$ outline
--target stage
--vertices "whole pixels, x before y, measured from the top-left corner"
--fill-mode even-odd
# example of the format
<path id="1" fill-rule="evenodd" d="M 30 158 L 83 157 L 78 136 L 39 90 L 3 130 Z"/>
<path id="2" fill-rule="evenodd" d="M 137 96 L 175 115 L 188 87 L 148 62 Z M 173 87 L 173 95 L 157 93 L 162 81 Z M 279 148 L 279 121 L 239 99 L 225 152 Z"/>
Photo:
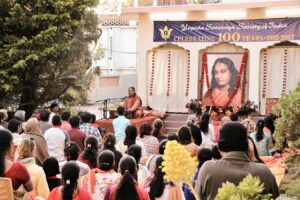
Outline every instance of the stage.
<path id="1" fill-rule="evenodd" d="M 146 122 L 150 124 L 152 126 L 153 121 L 159 117 L 156 116 L 148 116 L 146 117 L 134 119 L 130 119 L 131 124 L 136 126 L 136 127 L 138 130 L 139 131 L 141 125 Z M 112 119 L 105 119 L 101 120 L 97 120 L 96 122 L 101 128 L 105 128 L 107 133 L 114 133 L 114 131 L 112 123 Z"/>

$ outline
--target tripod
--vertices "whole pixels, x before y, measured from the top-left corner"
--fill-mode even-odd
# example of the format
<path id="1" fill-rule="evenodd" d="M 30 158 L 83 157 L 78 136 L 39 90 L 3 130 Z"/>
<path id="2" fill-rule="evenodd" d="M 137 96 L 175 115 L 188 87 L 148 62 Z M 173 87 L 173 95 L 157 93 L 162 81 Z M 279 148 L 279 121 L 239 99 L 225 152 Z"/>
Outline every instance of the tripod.
<path id="1" fill-rule="evenodd" d="M 107 115 L 108 113 L 108 102 L 110 101 L 114 101 L 124 99 L 122 98 L 108 98 L 106 99 L 105 99 L 97 101 L 95 102 L 103 103 L 103 118 L 101 119 L 105 119 L 107 120 L 109 119 Z"/>

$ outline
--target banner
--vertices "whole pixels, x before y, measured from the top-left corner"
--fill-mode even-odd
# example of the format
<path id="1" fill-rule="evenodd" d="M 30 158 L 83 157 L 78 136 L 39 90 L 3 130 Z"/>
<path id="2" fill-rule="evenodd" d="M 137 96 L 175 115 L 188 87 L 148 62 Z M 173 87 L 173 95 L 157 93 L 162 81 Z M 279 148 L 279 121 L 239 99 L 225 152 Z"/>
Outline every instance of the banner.
<path id="1" fill-rule="evenodd" d="M 300 40 L 300 18 L 284 18 L 278 19 L 264 19 L 242 20 L 218 21 L 154 21 L 154 28 L 153 41 L 156 42 L 252 42 L 271 41 L 294 40 Z"/>

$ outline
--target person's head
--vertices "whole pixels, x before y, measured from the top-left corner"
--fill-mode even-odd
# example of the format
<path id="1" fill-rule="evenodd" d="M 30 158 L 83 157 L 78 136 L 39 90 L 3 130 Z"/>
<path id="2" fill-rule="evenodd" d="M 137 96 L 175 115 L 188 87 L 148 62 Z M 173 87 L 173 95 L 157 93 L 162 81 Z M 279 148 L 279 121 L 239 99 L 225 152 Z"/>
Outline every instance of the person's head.
<path id="1" fill-rule="evenodd" d="M 25 121 L 25 117 L 26 113 L 24 110 L 17 110 L 14 115 L 15 119 L 16 119 L 23 122 Z"/>
<path id="2" fill-rule="evenodd" d="M 70 118 L 69 121 L 70 124 L 72 128 L 78 128 L 80 124 L 80 120 L 78 116 L 74 116 Z"/>
<path id="3" fill-rule="evenodd" d="M 107 133 L 107 135 L 106 133 L 103 139 L 103 143 L 104 149 L 115 149 L 116 139 L 115 135 L 111 133 Z"/>
<path id="4" fill-rule="evenodd" d="M 163 157 L 161 156 L 156 159 L 155 167 L 154 176 L 151 180 L 149 184 L 150 188 L 149 194 L 150 198 L 151 199 L 155 199 L 161 197 L 165 188 L 165 184 L 166 185 L 164 180 L 165 172 L 162 171 L 162 167 Z M 172 182 L 171 185 L 173 185 Z"/>
<path id="5" fill-rule="evenodd" d="M 13 139 L 12 135 L 9 131 L 4 129 L 0 129 L 0 177 L 2 177 L 4 176 L 5 166 L 5 157 L 8 156 L 13 156 Z"/>
<path id="6" fill-rule="evenodd" d="M 140 128 L 140 137 L 143 138 L 145 134 L 146 135 L 151 135 L 152 128 L 151 127 L 149 124 L 149 123 L 146 122 L 142 124 Z"/>
<path id="7" fill-rule="evenodd" d="M 124 144 L 128 146 L 129 147 L 134 144 L 135 144 L 135 142 L 137 135 L 137 130 L 135 126 L 133 125 L 128 125 L 125 130 L 125 135 Z"/>
<path id="8" fill-rule="evenodd" d="M 46 177 L 57 176 L 55 175 L 60 174 L 59 165 L 59 164 L 56 158 L 54 157 L 47 157 L 43 162 L 43 169 L 45 173 Z"/>
<path id="9" fill-rule="evenodd" d="M 186 126 L 181 126 L 183 127 L 180 127 L 177 133 L 179 141 L 180 144 L 185 145 L 192 143 L 192 138 L 190 128 Z"/>
<path id="10" fill-rule="evenodd" d="M 91 123 L 95 123 L 96 119 L 96 115 L 95 114 L 91 114 Z"/>
<path id="11" fill-rule="evenodd" d="M 198 157 L 199 164 L 202 165 L 207 161 L 212 159 L 213 157 L 212 158 L 213 153 L 212 155 L 212 150 L 210 149 L 205 148 L 201 148 L 200 150 L 199 148 L 197 159 Z"/>
<path id="12" fill-rule="evenodd" d="M 67 161 L 74 160 L 76 161 L 77 160 L 79 155 L 79 150 L 80 152 L 78 145 L 77 147 L 76 143 L 72 142 L 68 142 L 65 146 L 64 151 L 65 156 Z"/>
<path id="13" fill-rule="evenodd" d="M 2 112 L 0 112 L 0 125 L 4 123 L 5 121 L 5 114 Z"/>
<path id="14" fill-rule="evenodd" d="M 88 112 L 82 112 L 80 116 L 81 120 L 82 118 L 83 123 L 91 123 L 91 114 Z"/>
<path id="15" fill-rule="evenodd" d="M 125 109 L 123 106 L 119 106 L 117 109 L 117 112 L 119 116 L 120 116 L 124 115 Z"/>
<path id="16" fill-rule="evenodd" d="M 41 110 L 40 113 L 40 121 L 48 122 L 49 121 L 49 117 L 50 115 L 49 111 L 45 110 Z"/>
<path id="17" fill-rule="evenodd" d="M 21 122 L 15 119 L 11 119 L 8 124 L 8 127 L 7 127 L 9 131 L 11 131 L 13 133 L 20 133 L 22 131 Z"/>
<path id="18" fill-rule="evenodd" d="M 134 176 L 136 176 L 137 172 L 137 166 L 136 162 L 134 158 L 130 156 L 125 156 L 120 160 L 119 167 L 119 171 L 122 175 L 123 176 L 119 182 L 117 186 L 115 197 L 114 199 L 117 200 L 129 200 L 127 199 L 134 200 L 138 200 L 138 193 L 137 193 L 135 181 Z"/>
<path id="19" fill-rule="evenodd" d="M 212 158 L 216 160 L 223 158 L 222 157 L 222 156 L 219 150 L 217 145 L 214 145 L 212 148 Z"/>
<path id="20" fill-rule="evenodd" d="M 142 155 L 142 151 L 141 146 L 137 145 L 133 145 L 129 147 L 127 151 L 127 154 L 135 158 L 137 164 L 139 163 Z"/>
<path id="21" fill-rule="evenodd" d="M 261 119 L 257 121 L 256 126 L 256 138 L 255 138 L 257 142 L 261 141 L 264 137 L 264 135 L 263 128 L 265 127 L 265 123 L 264 120 Z"/>
<path id="22" fill-rule="evenodd" d="M 4 122 L 5 121 L 9 118 L 9 114 L 8 116 L 9 112 L 5 109 L 0 109 L 0 120 L 0 124 Z M 4 121 L 2 122 L 1 121 L 2 119 Z"/>
<path id="23" fill-rule="evenodd" d="M 220 58 L 216 59 L 212 68 L 212 79 L 211 84 L 212 88 L 213 88 L 217 87 L 222 88 L 226 86 L 231 86 L 231 84 L 234 88 L 234 83 L 238 73 L 237 69 L 236 69 L 232 60 L 226 57 L 222 57 L 224 58 Z"/>
<path id="24" fill-rule="evenodd" d="M 248 142 L 249 142 L 247 154 L 251 161 L 252 160 L 254 162 L 264 163 L 259 156 L 258 153 L 256 146 L 252 138 L 250 137 L 248 137 Z"/>
<path id="25" fill-rule="evenodd" d="M 62 199 L 65 200 L 71 200 L 73 199 L 73 195 L 78 186 L 78 182 L 80 169 L 76 162 L 74 161 L 69 161 L 63 166 L 62 171 L 62 186 L 63 186 L 61 191 Z"/>
<path id="26" fill-rule="evenodd" d="M 101 151 L 98 157 L 98 167 L 100 170 L 107 171 L 114 169 L 115 161 L 115 157 L 113 152 L 109 150 L 104 150 L 102 151 Z"/>
<path id="27" fill-rule="evenodd" d="M 61 118 L 59 115 L 54 115 L 52 119 L 52 122 L 53 126 L 61 126 L 62 123 Z"/>
<path id="28" fill-rule="evenodd" d="M 66 111 L 61 114 L 61 119 L 65 121 L 68 121 L 70 117 L 70 112 Z"/>
<path id="29" fill-rule="evenodd" d="M 275 130 L 275 126 L 274 123 L 276 119 L 276 116 L 272 114 L 269 115 L 264 118 L 265 126 L 267 128 L 271 131 L 272 135 L 273 134 Z"/>
<path id="30" fill-rule="evenodd" d="M 26 133 L 29 133 L 42 134 L 38 120 L 35 118 L 31 118 L 27 121 L 26 128 Z"/>
<path id="31" fill-rule="evenodd" d="M 128 89 L 128 93 L 129 97 L 134 97 L 136 95 L 135 88 L 133 87 L 129 87 Z"/>
<path id="32" fill-rule="evenodd" d="M 187 126 L 191 126 L 193 124 L 197 123 L 198 120 L 197 119 L 196 115 L 192 114 L 194 115 L 189 115 L 187 119 L 186 124 Z"/>
<path id="33" fill-rule="evenodd" d="M 230 120 L 233 121 L 238 121 L 238 114 L 236 113 L 232 113 L 230 116 Z"/>
<path id="34" fill-rule="evenodd" d="M 161 141 L 159 145 L 159 154 L 163 155 L 164 153 L 166 144 L 168 141 L 169 140 L 165 139 Z"/>
<path id="35" fill-rule="evenodd" d="M 210 119 L 210 115 L 208 113 L 204 113 L 201 118 L 200 123 L 200 129 L 204 134 L 208 134 L 209 125 Z"/>
<path id="36" fill-rule="evenodd" d="M 85 141 L 84 150 L 82 156 L 83 158 L 87 160 L 94 166 L 98 165 L 97 164 L 98 145 L 98 141 L 96 137 L 89 135 L 91 136 L 86 137 Z"/>
<path id="37" fill-rule="evenodd" d="M 51 112 L 58 113 L 59 111 L 59 107 L 57 103 L 52 103 L 50 106 L 50 108 Z"/>
<path id="38" fill-rule="evenodd" d="M 20 160 L 27 158 L 35 156 L 34 155 L 35 143 L 33 139 L 34 138 L 24 138 L 18 146 L 17 149 L 17 159 Z"/>
<path id="39" fill-rule="evenodd" d="M 167 140 L 169 141 L 173 141 L 174 140 L 178 142 L 179 142 L 179 139 L 177 134 L 173 133 L 169 134 L 168 133 Z"/>
<path id="40" fill-rule="evenodd" d="M 161 119 L 158 118 L 154 120 L 153 125 L 153 130 L 152 135 L 156 137 L 158 137 L 160 135 L 160 131 L 163 125 L 163 123 Z"/>
<path id="41" fill-rule="evenodd" d="M 225 152 L 238 151 L 247 152 L 248 148 L 247 130 L 244 125 L 238 122 L 229 122 L 225 124 L 220 128 L 219 133 L 218 147 L 221 152 Z"/>

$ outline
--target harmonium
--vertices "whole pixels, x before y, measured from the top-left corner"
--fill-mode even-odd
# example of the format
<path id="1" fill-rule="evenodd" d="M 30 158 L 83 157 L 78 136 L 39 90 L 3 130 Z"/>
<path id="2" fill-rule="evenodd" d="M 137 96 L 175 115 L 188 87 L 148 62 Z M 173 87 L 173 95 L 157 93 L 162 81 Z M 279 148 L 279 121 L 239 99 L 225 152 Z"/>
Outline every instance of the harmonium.
<path id="1" fill-rule="evenodd" d="M 109 117 L 110 119 L 114 119 L 118 117 L 118 115 L 117 110 L 109 110 Z M 133 112 L 125 111 L 124 114 L 125 117 L 129 119 L 133 119 L 134 117 L 134 113 Z"/>

